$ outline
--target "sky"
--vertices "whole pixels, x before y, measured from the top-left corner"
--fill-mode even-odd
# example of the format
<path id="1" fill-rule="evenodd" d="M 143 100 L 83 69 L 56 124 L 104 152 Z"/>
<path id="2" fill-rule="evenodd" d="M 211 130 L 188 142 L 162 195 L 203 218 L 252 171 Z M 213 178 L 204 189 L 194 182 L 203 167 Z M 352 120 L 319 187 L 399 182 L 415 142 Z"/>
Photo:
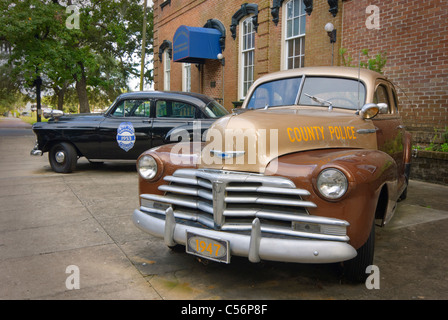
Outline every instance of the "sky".
<path id="1" fill-rule="evenodd" d="M 129 87 L 131 91 L 139 91 L 140 89 L 140 78 L 138 77 L 131 77 L 128 83 Z M 153 68 L 152 59 L 153 57 L 150 56 L 146 54 L 145 63 L 145 71 L 149 68 Z M 149 90 L 153 90 L 153 84 L 149 85 L 148 83 L 145 83 L 143 89 L 145 91 Z M 153 1 L 151 0 L 147 0 L 147 4 L 149 8 L 153 6 Z M 141 63 L 140 55 L 136 60 L 139 64 Z M 143 0 L 140 0 L 142 3 L 143 4 Z"/>

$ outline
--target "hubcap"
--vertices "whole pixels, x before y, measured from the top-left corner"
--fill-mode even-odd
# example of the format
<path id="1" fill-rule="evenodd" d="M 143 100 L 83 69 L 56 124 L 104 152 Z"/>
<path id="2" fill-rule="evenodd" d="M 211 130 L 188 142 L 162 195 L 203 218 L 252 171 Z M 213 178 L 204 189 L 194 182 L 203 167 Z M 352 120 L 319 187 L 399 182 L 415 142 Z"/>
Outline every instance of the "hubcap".
<path id="1" fill-rule="evenodd" d="M 65 160 L 65 153 L 63 151 L 59 151 L 57 152 L 56 152 L 55 156 L 55 160 L 59 163 L 63 163 Z"/>

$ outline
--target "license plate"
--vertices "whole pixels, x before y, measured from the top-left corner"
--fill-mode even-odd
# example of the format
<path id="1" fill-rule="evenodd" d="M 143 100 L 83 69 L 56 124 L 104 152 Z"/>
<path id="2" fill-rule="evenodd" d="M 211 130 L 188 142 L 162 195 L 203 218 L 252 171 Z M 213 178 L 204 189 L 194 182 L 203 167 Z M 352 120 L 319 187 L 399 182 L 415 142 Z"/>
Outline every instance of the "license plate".
<path id="1" fill-rule="evenodd" d="M 227 240 L 217 239 L 204 236 L 193 233 L 187 231 L 187 240 L 186 251 L 187 253 L 195 255 L 211 260 L 224 263 L 230 263 L 229 244 Z"/>

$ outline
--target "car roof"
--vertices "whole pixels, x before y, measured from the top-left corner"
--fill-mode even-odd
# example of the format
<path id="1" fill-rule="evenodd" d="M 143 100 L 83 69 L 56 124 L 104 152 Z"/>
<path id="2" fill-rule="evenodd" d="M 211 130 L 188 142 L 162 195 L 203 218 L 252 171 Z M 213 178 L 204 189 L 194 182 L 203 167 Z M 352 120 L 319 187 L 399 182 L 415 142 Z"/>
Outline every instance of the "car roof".
<path id="1" fill-rule="evenodd" d="M 191 102 L 196 104 L 200 106 L 204 106 L 215 99 L 208 96 L 202 94 L 191 92 L 169 91 L 138 91 L 134 92 L 130 92 L 122 94 L 117 98 L 118 100 L 127 99 L 144 99 L 165 98 L 178 99 Z"/>
<path id="2" fill-rule="evenodd" d="M 307 67 L 287 70 L 274 72 L 266 75 L 260 78 L 258 82 L 263 82 L 277 79 L 285 77 L 291 77 L 304 75 L 309 76 L 322 76 L 347 77 L 357 79 L 358 77 L 363 81 L 375 81 L 375 79 L 380 78 L 387 79 L 386 76 L 374 71 L 364 68 L 347 67 L 337 66 L 320 66 L 318 67 Z"/>

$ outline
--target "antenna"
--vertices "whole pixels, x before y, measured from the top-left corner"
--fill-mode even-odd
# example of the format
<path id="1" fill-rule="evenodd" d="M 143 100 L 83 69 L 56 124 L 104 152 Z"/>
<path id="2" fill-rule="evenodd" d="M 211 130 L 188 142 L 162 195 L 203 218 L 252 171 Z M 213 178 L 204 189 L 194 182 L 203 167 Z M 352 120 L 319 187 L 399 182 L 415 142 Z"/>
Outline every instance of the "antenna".
<path id="1" fill-rule="evenodd" d="M 357 113 L 359 113 L 360 107 L 360 76 L 361 60 L 361 51 L 359 52 L 358 65 L 358 108 Z"/>

